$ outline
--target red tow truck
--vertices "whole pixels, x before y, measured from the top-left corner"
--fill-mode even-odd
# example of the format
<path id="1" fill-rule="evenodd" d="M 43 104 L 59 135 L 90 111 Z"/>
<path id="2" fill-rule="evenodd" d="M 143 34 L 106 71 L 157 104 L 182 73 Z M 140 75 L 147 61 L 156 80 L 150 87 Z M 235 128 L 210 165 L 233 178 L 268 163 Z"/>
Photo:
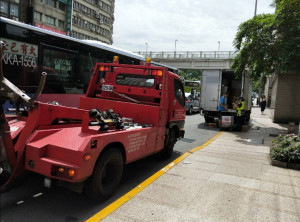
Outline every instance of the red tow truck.
<path id="1" fill-rule="evenodd" d="M 0 109 L 0 177 L 1 192 L 11 187 L 28 171 L 43 175 L 47 181 L 63 181 L 73 184 L 82 184 L 82 189 L 88 196 L 100 200 L 107 199 L 116 189 L 121 179 L 124 165 L 159 152 L 164 159 L 170 157 L 177 139 L 184 138 L 185 106 L 184 89 L 179 76 L 171 72 L 167 68 L 151 66 L 149 60 L 143 65 L 131 65 L 119 64 L 116 58 L 113 63 L 96 63 L 86 95 L 80 98 L 80 108 L 72 108 L 50 103 L 36 102 L 37 94 L 31 99 L 1 75 L 0 98 L 2 102 L 8 99 L 24 105 L 25 110 L 17 109 L 16 115 L 6 115 L 2 107 Z M 37 95 L 41 92 L 47 75 L 43 75 Z"/>

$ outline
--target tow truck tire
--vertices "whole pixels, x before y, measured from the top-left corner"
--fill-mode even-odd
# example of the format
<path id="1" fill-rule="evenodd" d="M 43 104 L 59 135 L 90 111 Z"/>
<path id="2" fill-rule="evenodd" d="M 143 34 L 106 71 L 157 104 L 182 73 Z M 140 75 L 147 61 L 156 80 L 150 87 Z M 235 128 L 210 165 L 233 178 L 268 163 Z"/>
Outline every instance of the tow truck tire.
<path id="1" fill-rule="evenodd" d="M 176 138 L 175 131 L 172 129 L 169 130 L 169 134 L 166 138 L 165 144 L 163 149 L 160 154 L 162 159 L 166 159 L 170 158 L 173 152 L 173 149 L 175 144 L 177 140 Z"/>
<path id="2" fill-rule="evenodd" d="M 104 153 L 100 158 L 96 164 L 92 176 L 86 181 L 85 188 L 85 192 L 87 196 L 98 201 L 103 201 L 110 197 L 116 189 L 118 185 L 121 180 L 123 172 L 123 158 L 121 152 L 115 148 L 111 148 Z"/>

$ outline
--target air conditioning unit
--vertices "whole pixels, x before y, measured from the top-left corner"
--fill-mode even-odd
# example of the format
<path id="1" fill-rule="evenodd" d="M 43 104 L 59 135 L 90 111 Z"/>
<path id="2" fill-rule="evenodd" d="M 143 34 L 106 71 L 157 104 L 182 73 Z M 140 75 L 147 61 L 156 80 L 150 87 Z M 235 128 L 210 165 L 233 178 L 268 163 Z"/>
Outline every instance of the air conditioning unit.
<path id="1" fill-rule="evenodd" d="M 87 10 L 85 9 L 82 11 L 85 13 L 87 13 Z"/>
<path id="2" fill-rule="evenodd" d="M 97 14 L 94 16 L 99 19 L 101 17 L 99 16 L 101 15 Z"/>
<path id="3" fill-rule="evenodd" d="M 95 32 L 95 28 L 92 28 L 92 31 Z"/>
<path id="4" fill-rule="evenodd" d="M 14 22 L 15 21 L 19 21 L 20 20 L 16 17 L 13 17 Z"/>
<path id="5" fill-rule="evenodd" d="M 77 12 L 77 14 L 75 14 L 79 17 L 82 17 L 81 13 Z"/>
<path id="6" fill-rule="evenodd" d="M 100 19 L 99 18 L 98 23 L 101 25 L 105 24 L 104 23 L 104 21 Z"/>
<path id="7" fill-rule="evenodd" d="M 100 30 L 98 29 L 95 30 L 97 31 L 95 32 L 100 33 Z"/>
<path id="8" fill-rule="evenodd" d="M 98 1 L 98 4 L 101 8 L 102 6 L 102 1 Z"/>

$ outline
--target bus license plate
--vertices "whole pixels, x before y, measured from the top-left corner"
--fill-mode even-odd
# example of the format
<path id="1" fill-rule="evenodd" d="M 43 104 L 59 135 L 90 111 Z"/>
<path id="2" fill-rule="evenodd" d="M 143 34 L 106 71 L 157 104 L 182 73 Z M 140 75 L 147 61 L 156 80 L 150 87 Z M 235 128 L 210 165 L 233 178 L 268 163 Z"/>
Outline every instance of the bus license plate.
<path id="1" fill-rule="evenodd" d="M 106 91 L 111 92 L 113 91 L 113 86 L 111 85 L 102 85 L 102 91 Z"/>

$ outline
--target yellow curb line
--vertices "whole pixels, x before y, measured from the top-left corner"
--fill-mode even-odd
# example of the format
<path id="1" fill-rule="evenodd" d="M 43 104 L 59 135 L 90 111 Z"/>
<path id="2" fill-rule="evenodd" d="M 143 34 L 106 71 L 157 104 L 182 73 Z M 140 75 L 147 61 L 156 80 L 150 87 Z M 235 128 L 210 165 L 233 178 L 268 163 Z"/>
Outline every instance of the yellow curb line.
<path id="1" fill-rule="evenodd" d="M 84 222 L 98 222 L 106 217 L 125 203 L 131 199 L 136 195 L 165 173 L 176 165 L 191 154 L 207 146 L 208 145 L 220 136 L 221 136 L 223 132 L 221 132 L 202 145 L 191 150 L 185 153 L 166 166 L 160 170 L 143 182 L 133 189 L 105 208 L 103 209 L 87 220 Z"/>

